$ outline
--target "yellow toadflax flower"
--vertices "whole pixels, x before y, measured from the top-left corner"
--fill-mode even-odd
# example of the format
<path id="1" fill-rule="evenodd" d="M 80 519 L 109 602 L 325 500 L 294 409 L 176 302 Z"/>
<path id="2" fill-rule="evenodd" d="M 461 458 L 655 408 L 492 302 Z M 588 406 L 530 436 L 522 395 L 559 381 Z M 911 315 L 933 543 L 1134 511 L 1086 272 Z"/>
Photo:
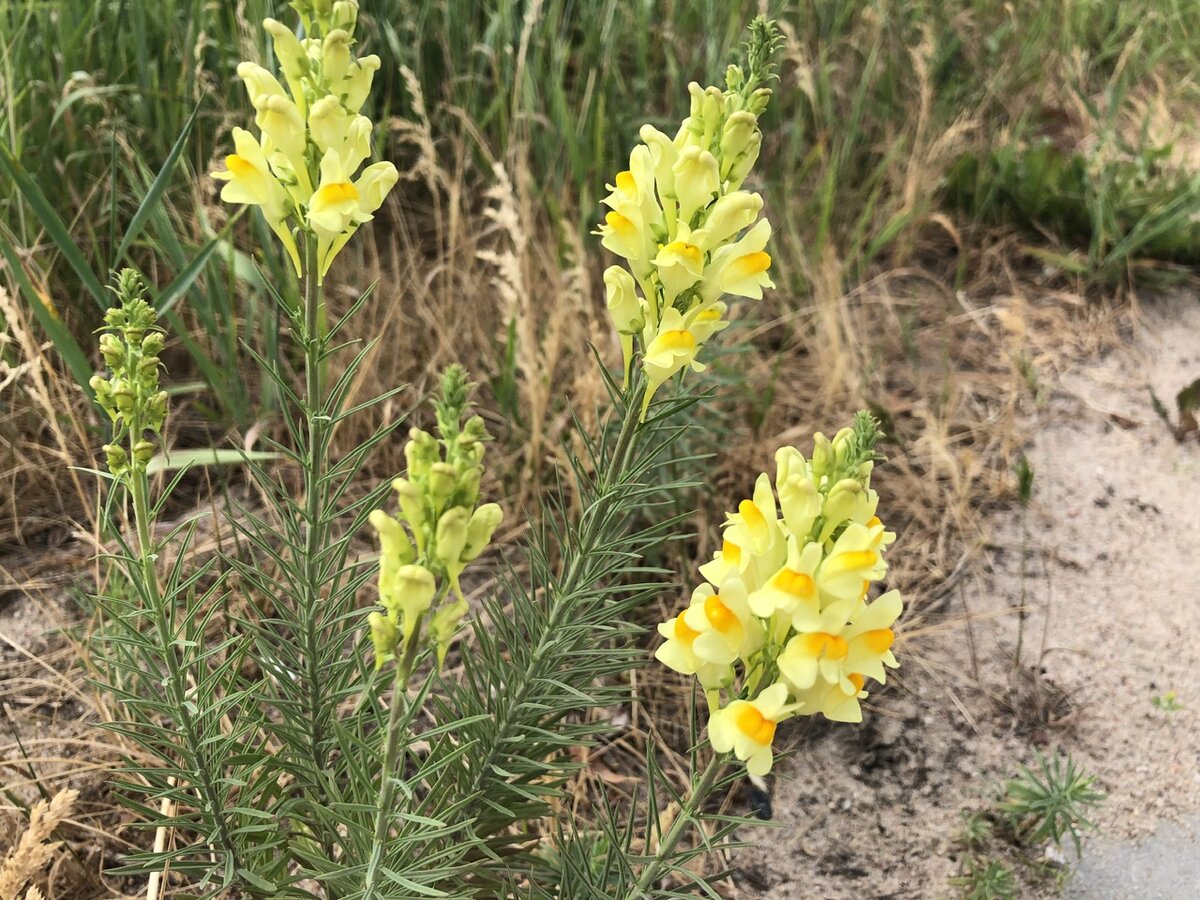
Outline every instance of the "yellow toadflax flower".
<path id="1" fill-rule="evenodd" d="M 733 752 L 738 759 L 746 762 L 748 774 L 759 777 L 769 774 L 773 763 L 772 747 L 777 725 L 788 713 L 788 688 L 783 684 L 775 684 L 763 690 L 755 700 L 736 700 L 713 714 L 709 722 L 709 737 L 714 749 L 720 752 Z"/>
<path id="2" fill-rule="evenodd" d="M 665 640 L 655 656 L 675 671 L 697 676 L 714 710 L 708 727 L 714 749 L 734 752 L 755 775 L 769 770 L 774 726 L 792 716 L 821 714 L 834 721 L 861 722 L 866 681 L 886 682 L 886 670 L 899 665 L 893 653 L 895 623 L 904 609 L 899 592 L 891 589 L 869 603 L 870 587 L 886 575 L 885 551 L 894 538 L 876 515 L 879 497 L 870 486 L 879 427 L 867 413 L 860 413 L 853 428 L 844 429 L 831 441 L 817 433 L 811 462 L 793 447 L 778 450 L 774 482 L 765 472 L 756 479 L 753 497 L 742 501 L 726 518 L 721 549 L 699 571 L 708 582 L 697 587 L 687 610 L 658 628 Z"/>
<path id="3" fill-rule="evenodd" d="M 301 16 L 306 35 L 303 39 L 277 20 L 266 18 L 263 28 L 271 35 L 286 87 L 272 73 L 258 65 L 247 61 L 237 67 L 252 105 L 262 142 L 241 129 L 234 129 L 235 154 L 226 158 L 226 169 L 212 174 L 228 183 L 220 196 L 228 202 L 259 205 L 301 275 L 310 268 L 320 283 L 338 253 L 361 224 L 371 219 L 399 178 L 392 162 L 378 162 L 358 172 L 370 155 L 371 120 L 360 114 L 381 61 L 375 55 L 355 59 L 353 31 L 357 22 L 358 0 L 339 0 L 331 4 L 292 3 Z M 302 258 L 301 247 L 307 257 L 309 244 L 315 245 L 315 258 Z"/>
<path id="4" fill-rule="evenodd" d="M 690 112 L 673 139 L 647 124 L 640 131 L 642 142 L 631 151 L 628 170 L 619 172 L 602 203 L 609 208 L 596 231 L 604 247 L 623 259 L 632 279 L 619 285 L 623 293 L 633 281 L 641 293 L 612 304 L 614 279 L 606 276 L 614 325 L 620 335 L 627 380 L 630 376 L 632 359 L 639 349 L 646 378 L 643 419 L 656 392 L 667 380 L 684 370 L 703 371 L 698 356 L 706 340 L 725 326 L 723 295 L 761 299 L 763 288 L 774 287 L 768 274 L 772 261 L 765 248 L 771 232 L 769 222 L 758 218 L 764 203 L 760 195 L 740 189 L 762 145 L 758 119 L 767 106 L 771 91 L 759 84 L 771 77 L 770 57 L 777 39 L 769 26 L 755 30 L 748 73 L 736 65 L 728 68 L 726 90 L 689 84 Z M 643 311 L 641 332 L 630 331 L 630 309 Z"/>
<path id="5" fill-rule="evenodd" d="M 254 137 L 245 129 L 235 128 L 232 133 L 236 152 L 225 157 L 225 169 L 213 173 L 213 177 L 226 183 L 221 192 L 221 199 L 226 202 L 260 206 L 267 223 L 279 238 L 292 261 L 298 274 L 302 271 L 300 256 L 295 240 L 287 223 L 292 213 L 292 202 L 287 192 L 272 173 L 262 148 Z"/>

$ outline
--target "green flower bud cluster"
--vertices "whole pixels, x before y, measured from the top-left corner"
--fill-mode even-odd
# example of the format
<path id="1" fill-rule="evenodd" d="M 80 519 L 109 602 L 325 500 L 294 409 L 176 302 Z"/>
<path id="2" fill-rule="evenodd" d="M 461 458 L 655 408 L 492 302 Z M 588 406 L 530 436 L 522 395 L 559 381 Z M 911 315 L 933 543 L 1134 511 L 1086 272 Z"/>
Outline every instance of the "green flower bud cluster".
<path id="1" fill-rule="evenodd" d="M 482 419 L 476 415 L 464 421 L 471 387 L 461 366 L 452 366 L 443 376 L 441 398 L 436 402 L 437 436 L 413 427 L 405 448 L 407 475 L 393 481 L 399 508 L 398 518 L 378 509 L 369 518 L 381 541 L 379 592 L 384 612 L 373 612 L 369 618 L 378 667 L 412 642 L 419 620 L 433 608 L 436 598 L 444 598 L 452 590 L 455 597 L 432 612 L 428 631 L 442 661 L 468 607 L 459 582 L 463 570 L 486 549 L 504 516 L 497 503 L 479 504 L 485 442 L 490 439 Z"/>
<path id="2" fill-rule="evenodd" d="M 156 450 L 155 443 L 145 437 L 146 433 L 161 434 L 167 411 L 167 394 L 159 389 L 160 353 L 164 345 L 164 334 L 156 325 L 157 314 L 144 297 L 145 291 L 139 275 L 130 268 L 119 273 L 114 291 L 119 303 L 107 311 L 98 347 L 111 374 L 94 376 L 89 383 L 101 408 L 107 413 L 114 425 L 113 441 L 103 447 L 109 470 L 118 477 L 133 472 L 143 472 Z M 128 437 L 128 449 L 120 442 Z"/>
<path id="3" fill-rule="evenodd" d="M 820 515 L 816 523 L 814 539 L 826 544 L 840 535 L 842 528 L 867 506 L 873 509 L 878 497 L 870 487 L 870 480 L 876 461 L 884 459 L 875 449 L 880 434 L 878 422 L 867 412 L 861 410 L 856 416 L 853 426 L 841 429 L 831 440 L 819 432 L 814 435 L 814 446 L 810 466 L 811 473 L 823 496 Z"/>
<path id="4" fill-rule="evenodd" d="M 348 33 L 353 33 L 357 21 L 358 7 L 358 0 L 294 0 L 289 4 L 299 14 L 306 33 L 315 36 L 322 36 L 336 30 L 342 30 Z"/>
<path id="5" fill-rule="evenodd" d="M 690 85 L 691 103 L 688 117 L 683 123 L 686 143 L 712 153 L 719 162 L 721 179 L 735 189 L 742 184 L 759 156 L 762 138 L 757 122 L 768 106 L 773 90 L 761 85 L 775 76 L 772 61 L 783 41 L 781 32 L 773 21 L 760 17 L 750 25 L 750 37 L 745 46 L 745 63 L 729 65 L 726 72 L 726 91 L 711 86 L 703 90 L 697 85 Z"/>

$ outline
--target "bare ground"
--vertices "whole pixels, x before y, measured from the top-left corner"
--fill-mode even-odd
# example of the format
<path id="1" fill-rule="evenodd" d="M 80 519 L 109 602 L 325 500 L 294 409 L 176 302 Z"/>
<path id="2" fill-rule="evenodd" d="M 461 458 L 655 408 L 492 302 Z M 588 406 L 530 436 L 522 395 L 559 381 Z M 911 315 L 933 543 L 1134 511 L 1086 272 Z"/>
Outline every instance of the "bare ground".
<path id="1" fill-rule="evenodd" d="M 984 809 L 1020 763 L 1031 763 L 1034 749 L 1069 751 L 1108 796 L 1095 818 L 1105 838 L 1134 839 L 1200 813 L 1200 608 L 1194 573 L 1200 541 L 1200 441 L 1177 441 L 1152 406 L 1151 391 L 1172 409 L 1176 393 L 1200 375 L 1200 303 L 1191 295 L 1162 298 L 1140 309 L 1131 340 L 1099 360 L 1084 360 L 1041 388 L 1043 400 L 1029 424 L 1028 456 L 1034 472 L 1032 501 L 1024 518 L 1019 509 L 989 515 L 983 522 L 985 551 L 933 620 L 909 630 L 897 689 L 881 691 L 863 727 L 800 725 L 791 733 L 796 756 L 778 769 L 772 803 L 777 828 L 759 836 L 759 848 L 741 858 L 741 895 L 771 898 L 920 898 L 952 895 L 948 882 L 962 864 L 962 811 Z M 1021 668 L 1013 666 L 1022 604 L 1026 608 Z M 1182 708 L 1166 712 L 1151 701 L 1174 689 Z M 1020 897 L 1053 892 L 1052 879 L 1023 887 Z M 892 555 L 905 552 L 902 534 Z"/>

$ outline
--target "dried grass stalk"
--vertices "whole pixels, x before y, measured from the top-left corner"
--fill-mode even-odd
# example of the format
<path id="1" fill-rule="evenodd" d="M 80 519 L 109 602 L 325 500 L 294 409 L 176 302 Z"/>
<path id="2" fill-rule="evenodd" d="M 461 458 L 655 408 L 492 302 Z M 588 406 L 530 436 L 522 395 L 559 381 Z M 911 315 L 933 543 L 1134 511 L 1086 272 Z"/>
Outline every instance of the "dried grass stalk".
<path id="1" fill-rule="evenodd" d="M 50 802 L 40 801 L 31 809 L 29 826 L 0 868 L 0 900 L 18 900 L 20 890 L 44 868 L 60 847 L 62 841 L 50 841 L 51 836 L 60 823 L 69 816 L 78 797 L 78 790 L 62 790 L 55 795 Z M 41 897 L 40 891 L 35 887 L 25 897 Z"/>

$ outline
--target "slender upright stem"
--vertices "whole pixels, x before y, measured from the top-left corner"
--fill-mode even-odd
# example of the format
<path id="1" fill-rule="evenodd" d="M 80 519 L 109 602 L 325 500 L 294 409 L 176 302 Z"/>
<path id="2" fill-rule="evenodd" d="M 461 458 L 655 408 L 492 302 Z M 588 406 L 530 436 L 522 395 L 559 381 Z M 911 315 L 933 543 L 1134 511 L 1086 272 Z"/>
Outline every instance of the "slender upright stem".
<path id="1" fill-rule="evenodd" d="M 329 545 L 329 495 L 326 477 L 330 416 L 324 393 L 324 300 L 316 234 L 305 233 L 303 258 L 304 322 L 302 337 L 304 356 L 305 392 L 302 403 L 306 439 L 304 449 L 303 481 L 304 495 L 301 602 L 298 612 L 298 623 L 304 658 L 300 699 L 308 727 L 308 746 L 306 750 L 314 791 L 312 802 L 319 806 L 326 806 L 330 797 L 326 782 L 329 760 L 325 744 L 329 705 L 325 698 L 321 656 L 323 615 L 321 609 L 325 569 L 320 560 Z M 319 838 L 330 861 L 335 857 L 334 842 L 328 830 L 322 829 Z M 334 884 L 328 884 L 325 889 L 331 900 L 338 897 Z"/>
<path id="2" fill-rule="evenodd" d="M 495 756 L 505 748 L 514 724 L 514 713 L 525 702 L 527 695 L 560 628 L 560 618 L 567 611 L 557 599 L 572 592 L 585 573 L 587 560 L 602 536 L 598 532 L 608 517 L 613 496 L 606 493 L 625 477 L 639 427 L 641 406 L 645 385 L 635 368 L 635 378 L 623 398 L 625 405 L 621 429 L 604 473 L 597 500 L 585 514 L 580 526 L 580 539 L 575 546 L 567 547 L 568 554 L 558 586 L 549 596 L 550 611 L 527 666 L 509 688 L 509 703 L 498 725 L 498 730 L 487 757 L 477 770 L 466 796 L 472 796 L 481 789 L 483 781 L 491 771 Z"/>
<path id="3" fill-rule="evenodd" d="M 319 267 L 316 235 L 308 234 L 305 239 L 304 278 L 304 351 L 305 393 L 303 408 L 307 436 L 303 477 L 305 496 L 302 597 L 300 615 L 305 662 L 304 688 L 310 731 L 309 755 L 317 773 L 324 772 L 327 762 L 324 745 L 325 733 L 319 656 L 322 573 L 319 559 L 327 545 L 326 490 L 325 474 L 329 418 L 324 403 L 322 377 L 322 351 L 324 343 L 321 331 L 323 291 L 319 283 Z"/>
<path id="4" fill-rule="evenodd" d="M 392 701 L 386 728 L 385 747 L 380 789 L 374 827 L 372 850 L 364 880 L 363 900 L 373 900 L 376 896 L 378 875 L 383 856 L 394 800 L 397 762 L 400 746 L 401 721 L 407 705 L 407 687 L 414 667 L 421 636 L 421 619 L 418 618 L 412 634 L 407 640 L 404 655 L 395 668 Z"/>
<path id="5" fill-rule="evenodd" d="M 695 820 L 697 812 L 711 791 L 725 765 L 726 754 L 717 753 L 712 757 L 700 778 L 694 785 L 689 797 L 660 843 L 654 857 L 646 864 L 636 885 L 626 896 L 626 900 L 640 900 L 647 896 L 650 886 L 664 875 L 664 861 L 670 859 L 674 849 L 688 828 Z"/>
<path id="6" fill-rule="evenodd" d="M 236 846 L 231 838 L 221 799 L 211 773 L 204 762 L 203 740 L 189 706 L 188 687 L 170 622 L 170 616 L 163 599 L 156 571 L 156 554 L 151 532 L 151 516 L 148 497 L 148 478 L 143 470 L 129 473 L 128 484 L 134 508 L 134 517 L 138 540 L 138 561 L 144 590 L 149 603 L 167 671 L 173 709 L 180 717 L 179 726 L 201 802 L 216 823 L 218 847 L 232 858 L 234 871 L 241 868 Z M 142 433 L 141 422 L 130 422 L 130 447 Z"/>

